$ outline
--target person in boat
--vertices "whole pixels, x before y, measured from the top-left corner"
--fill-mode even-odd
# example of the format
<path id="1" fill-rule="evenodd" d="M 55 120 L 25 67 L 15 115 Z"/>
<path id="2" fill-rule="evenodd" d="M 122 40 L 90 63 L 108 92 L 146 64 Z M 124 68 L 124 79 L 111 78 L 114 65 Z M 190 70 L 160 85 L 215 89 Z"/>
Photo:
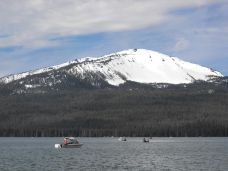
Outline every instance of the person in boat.
<path id="1" fill-rule="evenodd" d="M 64 137 L 64 145 L 73 144 L 79 144 L 79 143 L 75 137 Z"/>
<path id="2" fill-rule="evenodd" d="M 67 145 L 68 144 L 67 139 L 68 138 L 64 137 L 64 145 Z"/>
<path id="3" fill-rule="evenodd" d="M 146 139 L 144 136 L 143 141 L 144 142 L 149 142 L 149 139 Z"/>

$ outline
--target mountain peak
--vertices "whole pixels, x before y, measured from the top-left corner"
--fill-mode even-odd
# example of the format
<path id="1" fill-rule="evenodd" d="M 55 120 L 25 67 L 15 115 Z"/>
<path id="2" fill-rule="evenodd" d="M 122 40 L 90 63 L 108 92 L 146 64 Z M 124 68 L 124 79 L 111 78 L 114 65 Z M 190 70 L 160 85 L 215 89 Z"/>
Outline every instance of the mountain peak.
<path id="1" fill-rule="evenodd" d="M 87 57 L 87 58 L 78 59 L 58 65 L 22 73 L 20 74 L 11 75 L 1 78 L 0 82 L 5 83 L 9 83 L 13 81 L 20 80 L 27 77 L 41 74 L 43 75 L 38 77 L 45 77 L 40 79 L 44 81 L 37 81 L 36 84 L 46 84 L 44 80 L 48 80 L 48 84 L 52 85 L 56 83 L 61 83 L 63 79 L 68 76 L 76 78 L 74 79 L 89 80 L 87 79 L 93 80 L 91 84 L 97 84 L 97 79 L 105 81 L 109 84 L 117 86 L 127 81 L 132 81 L 142 83 L 166 83 L 175 84 L 186 83 L 190 83 L 196 80 L 202 80 L 206 81 L 212 77 L 222 77 L 223 75 L 217 71 L 215 71 L 205 67 L 199 65 L 186 62 L 176 57 L 171 57 L 167 55 L 154 51 L 143 49 L 130 49 L 122 51 L 96 58 Z M 64 74 L 65 76 L 60 78 L 59 76 Z M 29 84 L 33 84 L 28 79 Z M 54 74 L 59 73 L 56 75 Z"/>
<path id="2" fill-rule="evenodd" d="M 144 49 L 140 49 L 134 48 L 136 49 L 130 49 L 121 51 L 107 55 L 104 56 L 104 57 L 116 55 L 124 55 L 122 56 L 127 55 L 132 55 L 145 56 L 150 57 L 148 56 L 160 55 L 165 56 L 169 57 L 168 56 L 155 51 Z"/>

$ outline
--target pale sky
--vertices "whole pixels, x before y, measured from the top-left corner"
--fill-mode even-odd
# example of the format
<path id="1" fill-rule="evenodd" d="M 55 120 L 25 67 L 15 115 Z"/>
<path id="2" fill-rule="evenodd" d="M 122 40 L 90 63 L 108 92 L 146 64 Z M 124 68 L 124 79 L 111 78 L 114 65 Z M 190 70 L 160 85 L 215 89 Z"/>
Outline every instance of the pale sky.
<path id="1" fill-rule="evenodd" d="M 184 60 L 195 63 L 218 70 L 224 75 L 228 75 L 228 59 L 227 55 L 228 43 L 228 1 L 224 0 L 117 0 L 0 0 L 0 77 L 11 74 L 62 63 L 77 58 L 92 56 L 96 57 L 126 49 L 135 48 L 141 48 L 158 51 L 171 56 L 176 56 Z"/>

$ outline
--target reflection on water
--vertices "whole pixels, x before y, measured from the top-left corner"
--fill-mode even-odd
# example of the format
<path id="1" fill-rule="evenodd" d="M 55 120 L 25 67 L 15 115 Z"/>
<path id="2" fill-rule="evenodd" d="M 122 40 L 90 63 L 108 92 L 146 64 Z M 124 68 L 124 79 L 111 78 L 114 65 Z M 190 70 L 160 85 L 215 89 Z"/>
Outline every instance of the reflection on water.
<path id="1" fill-rule="evenodd" d="M 0 170 L 60 170 L 149 170 L 176 170 L 180 171 L 193 170 L 203 170 L 208 171 L 221 170 L 228 171 L 228 138 L 154 138 L 148 143 L 142 143 L 142 138 L 127 138 L 127 142 L 122 142 L 118 141 L 118 138 L 79 138 L 78 141 L 84 144 L 81 148 L 75 149 L 55 149 L 53 144 L 62 142 L 62 138 L 0 138 Z"/>

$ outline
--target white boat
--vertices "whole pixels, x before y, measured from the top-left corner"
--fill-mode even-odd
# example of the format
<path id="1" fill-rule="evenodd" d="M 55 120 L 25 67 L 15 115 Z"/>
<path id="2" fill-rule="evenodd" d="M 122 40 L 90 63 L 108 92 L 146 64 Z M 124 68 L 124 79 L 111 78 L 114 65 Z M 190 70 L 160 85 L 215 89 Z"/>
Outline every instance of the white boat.
<path id="1" fill-rule="evenodd" d="M 121 137 L 117 140 L 122 141 L 127 141 L 126 137 Z"/>
<path id="2" fill-rule="evenodd" d="M 84 144 L 80 144 L 75 137 L 64 137 L 64 143 L 62 144 L 55 144 L 55 148 L 79 148 Z"/>

